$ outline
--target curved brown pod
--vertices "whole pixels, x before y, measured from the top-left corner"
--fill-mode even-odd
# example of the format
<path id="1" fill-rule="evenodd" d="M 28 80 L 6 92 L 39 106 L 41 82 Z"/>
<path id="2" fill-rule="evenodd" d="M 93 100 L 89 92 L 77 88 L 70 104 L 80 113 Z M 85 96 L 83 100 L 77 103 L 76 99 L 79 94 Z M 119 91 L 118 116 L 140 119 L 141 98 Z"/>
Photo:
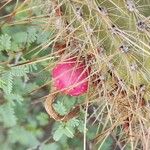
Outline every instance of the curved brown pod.
<path id="1" fill-rule="evenodd" d="M 63 116 L 59 114 L 54 110 L 53 105 L 53 104 L 57 98 L 58 95 L 59 94 L 54 92 L 54 94 L 49 95 L 46 99 L 44 103 L 44 106 L 47 112 L 51 117 L 57 121 L 67 121 L 77 116 L 80 110 L 80 106 L 79 105 L 72 109 L 68 114 Z"/>

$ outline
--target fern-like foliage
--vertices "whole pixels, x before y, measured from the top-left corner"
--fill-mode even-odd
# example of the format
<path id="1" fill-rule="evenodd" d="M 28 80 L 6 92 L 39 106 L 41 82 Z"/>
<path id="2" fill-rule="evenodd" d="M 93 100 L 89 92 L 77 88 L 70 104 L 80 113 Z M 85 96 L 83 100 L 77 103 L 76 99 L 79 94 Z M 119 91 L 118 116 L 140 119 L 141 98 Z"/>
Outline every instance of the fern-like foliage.
<path id="1" fill-rule="evenodd" d="M 20 77 L 28 75 L 26 74 L 30 72 L 29 71 L 28 67 L 24 66 L 16 66 L 18 67 L 14 67 L 10 70 L 11 74 L 15 77 Z"/>
<path id="2" fill-rule="evenodd" d="M 14 34 L 13 35 L 13 39 L 15 42 L 16 43 L 20 45 L 18 46 L 23 46 L 23 43 L 24 45 L 27 41 L 27 33 L 24 31 L 20 31 L 22 32 L 18 32 Z"/>
<path id="3" fill-rule="evenodd" d="M 76 130 L 83 132 L 83 123 L 82 121 L 75 118 L 74 118 L 70 120 L 66 123 L 63 123 L 63 122 L 59 124 L 55 131 L 53 135 L 53 139 L 57 141 L 61 139 L 61 138 L 65 136 L 71 138 L 73 138 Z M 81 126 L 82 124 L 82 128 Z"/>
<path id="4" fill-rule="evenodd" d="M 2 34 L 0 37 L 0 51 L 5 50 L 7 51 L 11 49 L 11 37 L 7 34 Z"/>
<path id="5" fill-rule="evenodd" d="M 23 145 L 27 145 L 28 147 L 33 146 L 35 146 L 39 144 L 39 142 L 35 136 L 34 137 L 33 133 L 21 127 L 17 126 L 15 127 L 11 129 L 10 128 L 8 135 L 9 133 L 9 138 L 13 144 L 14 143 L 18 142 L 21 143 Z"/>
<path id="6" fill-rule="evenodd" d="M 5 96 L 5 98 L 13 105 L 15 105 L 16 102 L 20 104 L 22 104 L 22 103 L 24 99 L 22 96 L 16 93 L 11 93 Z"/>
<path id="7" fill-rule="evenodd" d="M 11 93 L 13 89 L 13 83 L 16 77 L 26 77 L 27 75 L 28 72 L 29 74 L 29 68 L 25 66 L 16 66 L 18 67 L 14 67 L 7 71 L 6 70 L 4 74 L 3 72 L 1 79 L 2 77 L 1 83 L 1 87 L 2 87 L 4 91 L 7 95 Z"/>
<path id="8" fill-rule="evenodd" d="M 8 103 L 6 104 L 2 104 L 4 105 L 0 106 L 0 122 L 4 122 L 3 123 L 5 127 L 10 127 L 15 126 L 17 122 L 17 118 L 16 118 L 14 110 L 12 106 Z"/>
<path id="9" fill-rule="evenodd" d="M 0 78 L 0 87 L 1 89 L 4 88 L 4 87 L 6 84 L 4 80 Z"/>
<path id="10" fill-rule="evenodd" d="M 60 125 L 56 131 L 54 132 L 53 137 L 55 141 L 61 140 L 59 139 L 61 138 L 65 135 L 68 137 L 73 138 L 74 136 L 74 132 L 73 128 L 72 128 L 68 126 Z"/>
<path id="11" fill-rule="evenodd" d="M 35 42 L 37 38 L 37 32 L 36 28 L 32 27 L 29 27 L 27 30 L 27 44 L 30 45 L 31 45 L 31 43 Z"/>
<path id="12" fill-rule="evenodd" d="M 66 115 L 67 113 L 67 111 L 65 107 L 62 102 L 58 101 L 57 103 L 53 104 L 54 109 L 61 115 Z"/>
<path id="13" fill-rule="evenodd" d="M 6 94 L 10 94 L 12 92 L 13 86 L 13 76 L 11 72 L 8 72 L 3 74 L 2 78 L 5 82 L 5 86 L 3 86 L 3 89 Z"/>

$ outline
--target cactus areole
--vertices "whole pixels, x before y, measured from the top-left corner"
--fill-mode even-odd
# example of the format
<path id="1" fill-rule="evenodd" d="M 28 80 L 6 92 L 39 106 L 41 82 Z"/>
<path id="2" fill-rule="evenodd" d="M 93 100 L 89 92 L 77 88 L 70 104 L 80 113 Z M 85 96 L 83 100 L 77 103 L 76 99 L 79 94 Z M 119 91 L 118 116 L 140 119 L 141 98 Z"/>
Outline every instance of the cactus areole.
<path id="1" fill-rule="evenodd" d="M 71 58 L 73 59 L 69 59 L 57 64 L 52 71 L 52 77 L 54 81 L 54 85 L 57 89 L 58 90 L 68 95 L 73 96 L 78 96 L 84 94 L 88 89 L 88 85 L 89 83 L 88 78 L 90 70 L 91 69 L 86 67 L 85 63 L 81 62 L 75 58 Z"/>

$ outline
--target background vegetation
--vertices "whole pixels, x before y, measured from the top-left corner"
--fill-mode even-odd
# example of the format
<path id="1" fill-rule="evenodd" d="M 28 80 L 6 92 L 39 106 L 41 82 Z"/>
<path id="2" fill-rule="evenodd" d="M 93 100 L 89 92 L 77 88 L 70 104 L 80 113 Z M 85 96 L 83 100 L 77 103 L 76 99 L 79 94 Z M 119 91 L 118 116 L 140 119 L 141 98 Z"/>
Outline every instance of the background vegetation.
<path id="1" fill-rule="evenodd" d="M 83 150 L 119 150 L 123 149 L 128 150 L 146 150 L 150 149 L 150 127 L 149 90 L 150 74 L 150 0 L 144 0 L 82 0 L 1 0 L 0 3 L 0 150 L 7 150 Z M 42 104 L 51 90 L 51 71 L 55 64 L 71 56 L 76 56 L 86 61 L 87 66 L 91 66 L 92 71 L 89 77 L 90 83 L 90 87 L 88 92 L 82 96 L 74 97 L 60 94 L 56 102 L 53 106 L 56 111 L 61 115 L 65 115 L 76 105 L 81 105 L 80 112 L 78 116 L 66 122 L 56 121 L 48 116 Z"/>

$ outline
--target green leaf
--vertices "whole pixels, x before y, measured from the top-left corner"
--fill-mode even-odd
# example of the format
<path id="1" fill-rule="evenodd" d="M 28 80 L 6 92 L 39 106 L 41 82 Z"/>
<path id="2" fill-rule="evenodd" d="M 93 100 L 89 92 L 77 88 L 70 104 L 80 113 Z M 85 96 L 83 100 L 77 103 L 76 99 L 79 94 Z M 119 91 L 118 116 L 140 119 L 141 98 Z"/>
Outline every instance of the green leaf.
<path id="1" fill-rule="evenodd" d="M 78 129 L 82 134 L 84 131 L 84 122 L 82 121 L 80 121 L 78 128 Z"/>
<path id="2" fill-rule="evenodd" d="M 20 77 L 25 76 L 28 72 L 29 74 L 29 71 L 27 67 L 25 66 L 16 66 L 18 67 L 13 67 L 11 70 L 12 75 L 16 77 Z"/>
<path id="3" fill-rule="evenodd" d="M 37 116 L 37 120 L 38 120 L 40 125 L 43 126 L 47 124 L 48 124 L 49 120 L 48 122 L 49 117 L 46 113 L 42 113 L 42 112 Z"/>
<path id="4" fill-rule="evenodd" d="M 18 79 L 15 79 L 13 83 L 14 83 L 13 90 L 14 95 L 15 93 L 19 95 L 24 95 L 28 94 L 35 89 L 39 87 L 35 84 L 37 83 L 31 83 L 33 82 L 29 83 L 26 83 L 28 84 L 24 83 L 24 81 L 20 78 L 16 78 Z"/>
<path id="5" fill-rule="evenodd" d="M 49 40 L 51 36 L 52 38 L 52 35 L 53 33 L 49 31 L 48 32 L 46 31 L 42 31 L 42 30 L 38 33 L 37 38 L 36 44 L 37 43 L 38 44 L 47 43 Z"/>
<path id="6" fill-rule="evenodd" d="M 12 42 L 11 47 L 12 51 L 16 51 L 15 52 L 19 51 L 19 47 L 17 43 L 16 42 Z"/>
<path id="7" fill-rule="evenodd" d="M 58 103 L 53 104 L 53 106 L 56 112 L 57 111 L 60 115 L 64 115 L 67 114 L 66 108 L 65 107 L 62 102 L 58 101 L 56 102 Z"/>
<path id="8" fill-rule="evenodd" d="M 12 92 L 13 84 L 13 74 L 12 76 L 11 72 L 5 72 L 7 73 L 3 74 L 2 79 L 3 81 L 4 79 L 5 85 L 3 88 L 3 89 L 6 94 L 10 94 Z"/>
<path id="9" fill-rule="evenodd" d="M 64 98 L 64 105 L 66 108 L 68 113 L 70 110 L 71 108 L 72 110 L 72 106 L 73 108 L 75 104 L 77 99 L 76 97 L 66 96 Z"/>
<path id="10" fill-rule="evenodd" d="M 11 102 L 15 101 L 19 103 L 20 105 L 22 103 L 23 99 L 24 98 L 20 95 L 16 93 L 13 94 L 13 93 L 8 94 L 10 95 L 6 95 L 6 99 L 10 101 Z"/>
<path id="11" fill-rule="evenodd" d="M 74 137 L 74 133 L 75 133 L 74 127 L 70 126 L 70 124 L 62 122 L 61 122 L 55 131 L 53 135 L 53 139 L 56 141 L 60 140 L 60 138 L 64 135 L 70 138 L 73 138 Z"/>
<path id="12" fill-rule="evenodd" d="M 11 38 L 8 34 L 4 34 L 0 36 L 0 51 L 5 50 L 7 51 L 11 49 Z"/>
<path id="13" fill-rule="evenodd" d="M 0 79 L 0 88 L 4 88 L 4 87 L 6 84 L 4 80 Z"/>
<path id="14" fill-rule="evenodd" d="M 56 141 L 60 141 L 58 140 L 63 136 L 64 132 L 64 130 L 63 126 L 59 126 L 57 130 L 55 131 L 53 135 L 53 139 Z"/>
<path id="15" fill-rule="evenodd" d="M 50 80 L 50 73 L 47 71 L 46 71 L 43 73 L 44 72 L 38 73 L 38 75 L 36 79 L 36 83 L 40 86 L 44 84 L 48 81 Z"/>
<path id="16" fill-rule="evenodd" d="M 56 143 L 52 143 L 50 144 L 46 144 L 41 146 L 41 150 L 61 150 L 60 146 Z"/>
<path id="17" fill-rule="evenodd" d="M 3 122 L 5 124 L 3 125 L 7 127 L 11 127 L 15 125 L 16 125 L 17 119 L 14 113 L 14 110 L 12 106 L 11 105 L 7 103 L 8 104 L 5 104 L 1 105 L 0 110 L 0 122 Z"/>
<path id="18" fill-rule="evenodd" d="M 29 72 L 32 72 L 38 70 L 36 64 L 32 64 L 25 66 L 28 68 Z"/>
<path id="19" fill-rule="evenodd" d="M 37 29 L 34 27 L 29 27 L 27 30 L 27 44 L 29 45 L 34 42 L 36 41 L 37 37 Z"/>
<path id="20" fill-rule="evenodd" d="M 74 132 L 73 128 L 72 128 L 68 126 L 67 125 L 64 129 L 64 133 L 67 137 L 72 138 L 74 137 Z"/>
<path id="21" fill-rule="evenodd" d="M 68 126 L 75 127 L 79 126 L 80 121 L 78 119 L 74 118 L 70 120 L 67 122 L 67 124 Z"/>
<path id="22" fill-rule="evenodd" d="M 15 42 L 16 43 L 20 44 L 28 42 L 27 41 L 27 33 L 22 31 L 23 32 L 18 32 L 13 35 L 13 37 L 12 37 Z"/>
<path id="23" fill-rule="evenodd" d="M 11 143 L 15 143 L 19 142 L 20 144 L 25 145 L 28 147 L 32 146 L 36 146 L 40 143 L 39 142 L 32 132 L 29 131 L 24 128 L 17 126 L 15 127 L 10 129 L 9 132 L 9 138 L 11 142 Z"/>
<path id="24" fill-rule="evenodd" d="M 62 97 L 58 97 L 58 99 L 56 103 L 54 104 L 53 105 L 54 108 L 56 112 L 57 112 L 61 115 L 67 115 L 65 114 L 69 113 L 69 111 L 73 108 L 75 104 L 77 99 L 75 98 L 73 98 L 69 96 L 63 96 L 63 100 Z"/>

